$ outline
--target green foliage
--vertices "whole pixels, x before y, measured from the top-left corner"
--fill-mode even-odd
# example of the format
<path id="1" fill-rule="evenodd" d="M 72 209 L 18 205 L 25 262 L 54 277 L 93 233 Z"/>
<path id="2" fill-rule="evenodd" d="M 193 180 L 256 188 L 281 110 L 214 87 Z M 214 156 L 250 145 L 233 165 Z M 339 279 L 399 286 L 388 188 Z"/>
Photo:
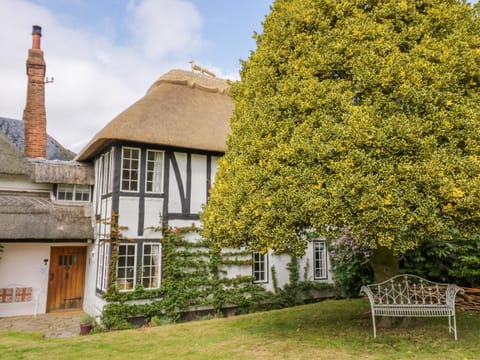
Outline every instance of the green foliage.
<path id="1" fill-rule="evenodd" d="M 289 283 L 282 288 L 278 288 L 278 281 L 276 277 L 276 271 L 274 266 L 271 267 L 272 283 L 273 281 L 274 293 L 262 305 L 259 309 L 276 309 L 304 304 L 305 303 L 313 298 L 312 291 L 317 290 L 319 291 L 333 288 L 332 285 L 327 283 L 322 283 L 311 281 L 300 281 L 298 260 L 296 257 L 292 257 L 290 262 L 287 265 L 287 269 L 289 273 Z"/>
<path id="2" fill-rule="evenodd" d="M 416 247 L 420 240 L 433 237 L 442 241 L 451 238 L 451 228 L 457 228 L 465 237 L 479 232 L 480 204 L 480 92 L 480 22 L 477 10 L 464 1 L 450 0 L 380 0 L 276 0 L 264 22 L 264 33 L 256 35 L 257 48 L 243 64 L 240 82 L 234 84 L 231 91 L 235 104 L 227 152 L 221 160 L 209 201 L 202 215 L 205 237 L 213 240 L 218 247 L 246 247 L 256 251 L 272 250 L 302 255 L 306 245 L 305 232 L 313 228 L 329 238 L 337 238 L 346 224 L 358 241 L 374 248 L 381 246 L 392 250 L 397 254 Z"/>
<path id="3" fill-rule="evenodd" d="M 85 314 L 87 313 L 83 314 L 82 315 L 80 319 L 80 324 L 92 324 L 92 325 L 96 323 L 95 318 L 89 314 Z"/>
<path id="4" fill-rule="evenodd" d="M 170 319 L 165 317 L 161 318 L 157 317 L 158 316 L 153 316 L 150 321 L 149 325 L 152 327 L 166 325 L 173 323 L 175 322 Z"/>
<path id="5" fill-rule="evenodd" d="M 105 305 L 102 316 L 102 323 L 109 329 L 122 329 L 134 327 L 128 320 L 137 317 L 142 317 L 151 322 L 153 318 L 160 319 L 162 323 L 177 322 L 184 312 L 195 307 L 204 306 L 211 306 L 217 316 L 221 315 L 221 309 L 226 304 L 237 304 L 242 312 L 248 312 L 255 308 L 256 303 L 264 301 L 269 295 L 260 285 L 252 284 L 252 276 L 238 276 L 234 278 L 220 277 L 224 272 L 221 266 L 230 265 L 251 265 L 251 256 L 248 261 L 241 258 L 245 256 L 245 251 L 232 251 L 223 253 L 215 249 L 209 241 L 202 240 L 190 241 L 186 240 L 185 235 L 199 231 L 193 227 L 165 229 L 162 241 L 162 281 L 160 289 L 146 289 L 138 283 L 133 291 L 118 291 L 114 286 L 110 287 L 104 298 L 111 303 Z M 133 300 L 152 299 L 147 303 L 135 304 Z"/>
<path id="6" fill-rule="evenodd" d="M 368 262 L 372 255 L 370 248 L 366 245 L 356 243 L 347 229 L 342 236 L 334 242 L 329 245 L 332 268 L 334 274 L 336 291 L 340 297 L 345 298 L 358 297 L 361 286 L 373 282 L 373 270 L 369 267 Z"/>
<path id="7" fill-rule="evenodd" d="M 480 287 L 480 237 L 470 238 L 457 237 L 451 241 L 440 241 L 432 239 L 427 239 L 416 249 L 409 251 L 402 257 L 401 262 L 402 271 L 419 275 L 434 281 L 448 283 L 455 283 L 462 286 Z"/>
<path id="8" fill-rule="evenodd" d="M 103 308 L 102 323 L 107 329 L 127 329 L 135 327 L 131 319 L 142 318 L 152 326 L 157 326 L 177 322 L 183 314 L 198 307 L 211 307 L 216 317 L 222 317 L 222 308 L 226 305 L 236 305 L 236 313 L 247 313 L 267 309 L 280 308 L 301 304 L 312 298 L 311 290 L 321 290 L 332 286 L 313 282 L 301 282 L 299 278 L 298 260 L 293 256 L 287 267 L 291 282 L 281 290 L 278 286 L 275 269 L 272 265 L 272 275 L 275 293 L 268 292 L 260 285 L 252 283 L 253 276 L 237 276 L 233 278 L 224 277 L 226 271 L 222 269 L 226 265 L 251 266 L 251 253 L 244 250 L 224 252 L 218 250 L 207 240 L 186 241 L 185 235 L 199 231 L 193 227 L 184 228 L 165 229 L 162 241 L 162 281 L 160 289 L 146 289 L 138 283 L 133 291 L 118 291 L 113 285 L 103 298 L 110 303 Z M 150 299 L 149 303 L 134 301 Z"/>
<path id="9" fill-rule="evenodd" d="M 103 359 L 128 360 L 137 359 L 200 360 L 223 359 L 260 359 L 264 360 L 281 359 L 419 359 L 423 360 L 458 359 L 480 359 L 480 313 L 459 311 L 457 315 L 459 334 L 458 341 L 454 341 L 448 331 L 446 318 L 418 318 L 413 326 L 382 329 L 375 340 L 372 333 L 371 316 L 362 314 L 371 307 L 365 299 L 326 301 L 320 303 L 222 320 L 166 326 L 139 330 L 114 332 L 90 336 L 86 339 L 78 336 L 55 339 L 44 338 L 43 333 L 33 332 L 1 331 L 0 352 L 2 360 L 37 359 L 66 359 L 70 360 Z"/>

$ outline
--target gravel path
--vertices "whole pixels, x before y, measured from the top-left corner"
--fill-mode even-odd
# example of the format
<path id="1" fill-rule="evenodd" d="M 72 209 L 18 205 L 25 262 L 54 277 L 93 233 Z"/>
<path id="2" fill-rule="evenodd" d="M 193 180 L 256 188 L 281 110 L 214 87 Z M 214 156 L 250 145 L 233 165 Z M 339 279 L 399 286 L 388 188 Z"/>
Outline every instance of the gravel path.
<path id="1" fill-rule="evenodd" d="M 79 325 L 82 312 L 69 312 L 67 313 L 53 313 L 37 315 L 37 317 L 29 316 L 20 316 L 0 318 L 0 331 L 8 330 L 6 331 L 32 332 L 42 332 L 46 338 L 54 338 L 71 337 L 79 335 L 80 328 Z"/>

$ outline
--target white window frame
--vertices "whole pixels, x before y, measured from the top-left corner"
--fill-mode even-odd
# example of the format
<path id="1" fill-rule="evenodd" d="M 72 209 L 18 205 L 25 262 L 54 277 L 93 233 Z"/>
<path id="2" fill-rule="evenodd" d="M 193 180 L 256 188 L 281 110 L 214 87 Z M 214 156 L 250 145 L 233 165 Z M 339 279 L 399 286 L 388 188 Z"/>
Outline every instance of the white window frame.
<path id="1" fill-rule="evenodd" d="M 254 278 L 253 283 L 268 283 L 268 253 L 263 254 L 259 252 L 254 252 L 252 255 L 252 275 Z"/>
<path id="2" fill-rule="evenodd" d="M 108 166 L 108 161 L 107 154 L 103 154 L 100 159 L 101 171 L 101 194 L 103 195 L 107 194 L 107 186 Z"/>
<path id="3" fill-rule="evenodd" d="M 110 258 L 110 242 L 102 241 L 98 244 L 98 252 L 97 275 L 97 289 L 103 292 L 107 291 L 108 285 L 108 281 Z"/>
<path id="4" fill-rule="evenodd" d="M 327 246 L 325 240 L 314 240 L 313 243 L 313 265 L 314 263 L 313 270 L 314 280 L 328 280 L 328 274 L 327 251 Z"/>
<path id="5" fill-rule="evenodd" d="M 164 164 L 164 151 L 158 150 L 146 150 L 146 157 L 145 191 L 147 193 L 163 193 L 163 176 Z M 161 154 L 161 159 L 158 161 L 153 160 L 149 160 L 149 153 L 157 154 Z M 154 170 L 149 170 L 149 163 L 154 163 Z M 148 190 L 148 186 L 150 183 L 152 186 L 152 190 Z M 149 180 L 149 174 L 152 174 L 152 180 Z M 155 164 L 158 164 L 158 169 L 156 169 Z M 157 188 L 155 188 L 155 184 L 158 184 Z"/>
<path id="6" fill-rule="evenodd" d="M 101 195 L 105 195 L 112 192 L 112 188 L 113 188 L 112 184 L 113 174 L 113 149 L 101 155 L 99 163 L 100 163 L 100 169 L 101 181 L 99 181 L 101 188 Z"/>
<path id="7" fill-rule="evenodd" d="M 108 158 L 108 171 L 109 169 L 107 180 L 107 193 L 111 193 L 113 190 L 113 185 L 114 165 L 114 150 L 113 148 L 109 151 L 108 155 L 107 160 Z"/>
<path id="8" fill-rule="evenodd" d="M 160 287 L 161 283 L 161 277 L 162 261 L 161 263 L 162 255 L 162 250 L 161 243 L 155 242 L 147 242 L 143 243 L 142 250 L 142 276 L 141 283 L 145 289 L 156 289 Z M 158 247 L 157 262 L 158 263 L 154 264 L 154 257 L 152 253 L 148 254 L 148 256 L 150 259 L 146 265 L 147 257 L 145 253 L 145 246 L 151 246 L 151 250 L 154 247 Z M 145 276 L 146 269 L 153 269 L 156 268 L 156 283 L 154 286 L 146 286 L 145 281 L 149 282 L 152 285 L 151 283 L 155 276 L 151 276 L 152 272 L 151 271 L 149 276 Z"/>
<path id="9" fill-rule="evenodd" d="M 133 291 L 136 285 L 137 267 L 137 244 L 122 243 L 118 245 L 117 253 L 116 274 L 116 286 L 119 291 Z M 124 246 L 126 249 L 125 256 L 120 255 L 120 250 Z M 120 269 L 125 269 L 125 276 L 119 276 Z M 122 257 L 125 257 L 125 266 L 120 266 L 121 261 Z M 133 265 L 128 264 L 129 257 L 133 259 Z M 129 249 L 133 247 L 133 255 L 129 254 Z"/>
<path id="10" fill-rule="evenodd" d="M 90 202 L 92 196 L 91 191 L 91 186 L 87 185 L 69 184 L 57 184 L 56 195 L 56 197 L 57 201 L 80 202 Z M 81 186 L 82 187 L 89 190 L 88 191 L 88 199 L 86 200 L 77 200 L 76 198 L 77 194 L 86 194 L 86 192 L 84 191 L 80 191 Z M 65 198 L 60 198 L 60 197 L 61 192 L 65 194 Z M 67 194 L 71 194 L 72 198 L 70 199 L 67 198 Z"/>
<path id="11" fill-rule="evenodd" d="M 120 183 L 121 191 L 128 192 L 139 192 L 140 186 L 141 156 L 141 152 L 140 148 L 130 147 L 122 147 L 121 158 L 121 174 L 120 178 L 121 184 Z M 138 159 L 130 157 L 125 159 L 125 150 L 131 150 L 129 151 L 136 150 L 138 153 Z M 132 172 L 136 170 L 137 172 L 137 179 L 132 181 Z M 129 167 L 127 170 L 124 166 L 124 162 L 128 159 L 129 161 Z M 137 159 L 137 168 L 132 168 L 132 162 Z M 124 178 L 124 171 L 129 171 L 129 178 Z M 132 183 L 136 181 L 136 188 L 132 191 Z M 128 188 L 124 188 L 124 181 L 128 182 Z"/>

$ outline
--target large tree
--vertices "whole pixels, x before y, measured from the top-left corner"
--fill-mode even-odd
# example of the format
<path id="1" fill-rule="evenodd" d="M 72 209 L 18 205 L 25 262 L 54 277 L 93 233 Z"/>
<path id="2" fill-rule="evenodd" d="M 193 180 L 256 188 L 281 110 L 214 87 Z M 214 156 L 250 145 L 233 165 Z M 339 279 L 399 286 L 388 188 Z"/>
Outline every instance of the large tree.
<path id="1" fill-rule="evenodd" d="M 241 80 L 233 86 L 231 92 L 235 105 L 227 151 L 220 164 L 209 202 L 202 216 L 205 235 L 221 246 L 245 246 L 257 250 L 273 249 L 299 255 L 305 250 L 305 236 L 313 229 L 328 237 L 334 237 L 347 226 L 356 240 L 390 256 L 413 248 L 426 237 L 448 240 L 453 231 L 468 235 L 480 231 L 480 26 L 478 10 L 462 0 L 276 0 L 264 22 L 263 33 L 256 36 L 257 48 L 242 65 Z"/>

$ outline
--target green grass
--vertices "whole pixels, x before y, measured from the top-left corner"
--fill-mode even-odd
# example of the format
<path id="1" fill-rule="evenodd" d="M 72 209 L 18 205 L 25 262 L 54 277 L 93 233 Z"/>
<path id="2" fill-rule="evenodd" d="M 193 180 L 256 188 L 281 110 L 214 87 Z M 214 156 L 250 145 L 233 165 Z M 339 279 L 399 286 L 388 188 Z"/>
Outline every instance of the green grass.
<path id="1" fill-rule="evenodd" d="M 406 328 L 378 329 L 377 339 L 373 339 L 371 317 L 362 313 L 370 309 L 367 301 L 361 300 L 334 300 L 305 306 L 222 319 L 217 319 L 133 330 L 120 331 L 66 339 L 44 339 L 41 334 L 0 332 L 0 359 L 16 359 L 191 359 L 389 359 L 480 359 L 480 314 L 465 313 L 461 312 L 457 315 L 458 341 L 454 341 L 448 330 L 446 318 L 430 319 L 417 319 Z"/>

